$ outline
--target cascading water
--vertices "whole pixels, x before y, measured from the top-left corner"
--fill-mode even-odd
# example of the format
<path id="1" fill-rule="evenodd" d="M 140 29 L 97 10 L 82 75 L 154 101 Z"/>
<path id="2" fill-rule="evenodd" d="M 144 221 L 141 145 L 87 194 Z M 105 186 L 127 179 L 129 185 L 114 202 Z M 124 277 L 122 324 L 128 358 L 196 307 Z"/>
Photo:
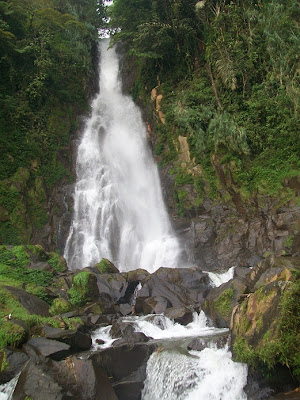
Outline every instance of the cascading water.
<path id="1" fill-rule="evenodd" d="M 70 268 L 81 268 L 95 264 L 104 257 L 114 262 L 120 270 L 143 268 L 151 272 L 162 266 L 169 267 L 176 267 L 180 251 L 180 246 L 172 230 L 163 200 L 158 171 L 151 154 L 147 141 L 146 129 L 139 110 L 130 97 L 123 95 L 118 77 L 119 67 L 118 57 L 113 49 L 108 49 L 108 39 L 101 40 L 100 92 L 92 104 L 92 114 L 87 123 L 78 151 L 76 171 L 77 175 L 74 202 L 74 215 L 64 254 Z"/>
<path id="2" fill-rule="evenodd" d="M 141 317 L 124 317 L 123 322 L 132 324 L 137 332 L 142 332 L 147 336 L 159 341 L 159 351 L 154 352 L 150 357 L 147 364 L 146 378 L 142 394 L 142 400 L 246 400 L 247 397 L 243 389 L 247 381 L 247 365 L 232 361 L 232 356 L 226 344 L 219 349 L 214 339 L 219 336 L 228 333 L 228 329 L 220 329 L 208 326 L 208 321 L 203 311 L 198 316 L 195 312 L 193 322 L 184 327 L 162 315 L 149 315 Z M 93 333 L 93 345 L 94 349 L 110 347 L 115 339 L 111 338 L 109 332 L 111 326 L 101 328 Z M 187 344 L 195 337 L 205 339 L 207 347 L 200 351 L 187 351 Z M 101 345 L 97 345 L 97 339 L 102 339 L 105 343 Z"/>
<path id="3" fill-rule="evenodd" d="M 64 255 L 70 268 L 80 268 L 98 263 L 104 256 L 114 262 L 121 271 L 142 268 L 152 272 L 161 266 L 176 267 L 180 258 L 181 248 L 172 230 L 163 200 L 157 168 L 153 160 L 147 141 L 146 130 L 139 110 L 130 98 L 122 94 L 118 73 L 119 67 L 118 58 L 114 50 L 108 48 L 108 39 L 101 42 L 100 93 L 93 102 L 91 116 L 87 123 L 78 151 L 77 164 L 77 179 L 74 198 L 74 216 L 67 241 Z M 136 330 L 160 342 L 162 350 L 152 354 L 148 361 L 146 378 L 142 395 L 142 400 L 230 400 L 244 400 L 246 397 L 243 391 L 247 375 L 247 366 L 231 361 L 231 354 L 226 347 L 219 349 L 213 344 L 198 352 L 187 351 L 187 342 L 193 337 L 212 338 L 216 335 L 223 334 L 224 330 L 208 327 L 206 316 L 202 312 L 194 317 L 194 321 L 185 327 L 173 322 L 162 315 L 124 318 L 124 322 L 132 324 Z M 106 326 L 93 333 L 93 346 L 95 350 L 111 346 L 114 340 L 110 335 L 110 326 Z M 219 285 L 232 277 L 233 269 L 229 273 L 221 275 L 211 274 L 210 278 L 214 287 Z M 97 339 L 101 340 L 102 345 L 97 344 Z"/>

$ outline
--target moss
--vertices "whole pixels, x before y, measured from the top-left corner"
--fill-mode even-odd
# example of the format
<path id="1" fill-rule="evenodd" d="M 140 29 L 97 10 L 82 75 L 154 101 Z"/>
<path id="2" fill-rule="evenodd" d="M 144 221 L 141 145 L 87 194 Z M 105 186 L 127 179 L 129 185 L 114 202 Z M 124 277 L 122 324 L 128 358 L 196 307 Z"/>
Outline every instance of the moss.
<path id="1" fill-rule="evenodd" d="M 50 314 L 55 315 L 63 314 L 72 310 L 72 305 L 66 300 L 62 298 L 57 298 L 55 299 L 54 299 L 53 303 L 49 310 Z"/>
<path id="2" fill-rule="evenodd" d="M 1 350 L 0 351 L 0 372 L 4 372 L 7 368 L 10 365 L 7 362 L 6 357 L 6 355 L 5 351 Z"/>
<path id="3" fill-rule="evenodd" d="M 51 265 L 54 270 L 59 273 L 64 272 L 66 271 L 67 267 L 65 259 L 63 257 L 56 253 L 53 252 L 49 254 L 50 257 L 47 262 Z"/>
<path id="4" fill-rule="evenodd" d="M 36 296 L 50 305 L 52 305 L 53 301 L 53 299 L 49 294 L 47 290 L 44 289 L 46 288 L 39 286 L 37 286 L 30 284 L 26 286 L 26 290 L 27 292 Z"/>
<path id="5" fill-rule="evenodd" d="M 233 346 L 234 357 L 236 361 L 245 362 L 254 367 L 259 369 L 263 374 L 268 375 L 272 374 L 277 365 L 280 364 L 288 367 L 296 380 L 300 381 L 300 359 L 299 355 L 300 341 L 300 279 L 288 285 L 284 291 L 280 303 L 280 307 L 279 316 L 274 324 L 270 324 L 261 339 L 259 339 L 251 347 L 244 336 L 246 331 L 242 328 L 234 341 Z M 266 297 L 261 287 L 256 293 L 259 302 L 266 302 Z M 257 320 L 257 332 L 262 328 L 263 322 L 263 315 Z M 240 323 L 243 328 L 246 320 L 246 314 L 244 311 Z"/>
<path id="6" fill-rule="evenodd" d="M 94 266 L 96 267 L 100 274 L 105 273 L 116 273 L 120 271 L 108 260 L 104 258 L 99 263 Z"/>
<path id="7" fill-rule="evenodd" d="M 68 292 L 70 296 L 70 302 L 75 306 L 80 306 L 86 304 L 87 300 L 88 302 L 90 298 L 89 291 L 89 285 L 90 281 L 94 276 L 93 274 L 87 271 L 83 271 L 79 273 L 73 278 L 72 286 L 70 290 Z"/>
<path id="8" fill-rule="evenodd" d="M 227 318 L 230 316 L 231 310 L 231 306 L 232 300 L 234 296 L 235 291 L 231 288 L 229 288 L 224 291 L 220 296 L 217 301 L 214 302 L 214 306 L 220 313 L 223 317 Z"/>
<path id="9" fill-rule="evenodd" d="M 290 235 L 290 237 L 289 235 L 285 241 L 284 240 L 283 246 L 289 249 L 291 249 L 291 247 L 292 247 L 295 236 L 294 235 Z"/>
<path id="10" fill-rule="evenodd" d="M 0 348 L 5 348 L 3 347 L 10 346 L 17 347 L 21 345 L 26 339 L 27 334 L 26 333 L 25 329 L 19 325 L 10 321 L 1 321 L 0 330 Z"/>
<path id="11" fill-rule="evenodd" d="M 49 286 L 53 280 L 53 276 L 51 272 L 47 271 L 43 271 L 35 269 L 32 269 L 24 267 L 16 267 L 16 268 L 1 264 L 0 265 L 0 277 L 5 278 L 24 283 L 37 285 L 38 286 Z"/>
<path id="12" fill-rule="evenodd" d="M 19 346 L 27 336 L 26 329 L 15 323 L 7 319 L 9 315 L 16 320 L 22 321 L 28 329 L 30 335 L 34 335 L 39 331 L 39 327 L 43 325 L 49 325 L 55 327 L 64 329 L 66 325 L 69 329 L 73 329 L 81 324 L 81 320 L 78 318 L 62 319 L 56 316 L 52 317 L 44 317 L 33 314 L 28 314 L 24 308 L 12 294 L 3 288 L 0 287 L 0 349 L 6 346 Z"/>
<path id="13" fill-rule="evenodd" d="M 30 258 L 27 252 L 27 250 L 26 246 L 22 246 L 24 245 L 20 246 L 16 246 L 12 249 L 12 253 L 16 260 L 16 265 L 21 267 L 25 267 L 29 265 L 30 261 Z"/>
<path id="14" fill-rule="evenodd" d="M 234 357 L 235 361 L 247 363 L 248 365 L 253 366 L 257 363 L 257 357 L 251 346 L 249 346 L 245 338 L 240 337 L 235 339 L 233 346 Z"/>
<path id="15" fill-rule="evenodd" d="M 46 262 L 47 262 L 49 257 L 47 253 L 43 248 L 42 246 L 38 245 L 28 245 L 26 246 L 28 253 L 29 251 L 30 256 L 33 255 L 39 260 L 37 261 Z"/>

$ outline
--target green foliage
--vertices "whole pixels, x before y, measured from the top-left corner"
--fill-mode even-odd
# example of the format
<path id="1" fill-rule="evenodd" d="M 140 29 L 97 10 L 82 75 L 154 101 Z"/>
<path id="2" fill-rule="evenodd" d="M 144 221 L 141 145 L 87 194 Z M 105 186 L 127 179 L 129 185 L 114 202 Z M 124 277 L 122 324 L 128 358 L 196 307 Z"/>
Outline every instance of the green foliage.
<path id="1" fill-rule="evenodd" d="M 49 253 L 50 258 L 47 261 L 53 268 L 56 272 L 60 273 L 66 271 L 67 266 L 66 263 L 65 259 L 63 257 L 56 253 L 52 252 L 53 253 Z"/>
<path id="2" fill-rule="evenodd" d="M 48 271 L 41 271 L 36 269 L 32 269 L 24 267 L 10 267 L 6 265 L 0 264 L 0 280 L 2 276 L 3 277 L 9 278 L 9 279 L 25 283 L 34 284 L 40 286 L 49 286 L 52 281 L 53 277 L 52 273 Z"/>
<path id="3" fill-rule="evenodd" d="M 100 274 L 105 273 L 114 273 L 119 272 L 117 268 L 108 260 L 104 258 L 99 263 L 94 266 L 98 270 Z"/>
<path id="4" fill-rule="evenodd" d="M 226 289 L 219 297 L 218 300 L 214 302 L 214 307 L 219 311 L 222 316 L 226 317 L 226 318 L 230 316 L 231 311 L 232 307 L 231 306 L 233 297 L 235 292 L 233 288 L 228 288 L 230 289 Z"/>
<path id="5" fill-rule="evenodd" d="M 73 278 L 71 289 L 68 292 L 70 296 L 70 302 L 75 306 L 79 306 L 83 305 L 88 301 L 89 295 L 88 287 L 89 285 L 89 281 L 91 273 L 87 271 L 83 271 L 79 273 Z"/>
<path id="6" fill-rule="evenodd" d="M 300 309 L 299 301 L 300 291 L 300 280 L 296 279 L 295 283 L 291 283 L 285 290 L 281 300 L 281 311 L 279 319 L 276 323 L 275 332 L 267 331 L 260 342 L 255 348 L 248 344 L 243 332 L 234 340 L 233 349 L 236 361 L 245 362 L 255 368 L 259 368 L 264 374 L 269 375 L 274 374 L 274 369 L 278 363 L 287 366 L 298 381 L 300 380 L 300 362 L 298 349 L 300 345 L 300 319 L 299 315 Z M 260 301 L 265 301 L 263 291 L 264 290 L 260 289 L 256 292 L 260 297 Z M 242 318 L 246 319 L 245 314 Z"/>
<path id="7" fill-rule="evenodd" d="M 295 238 L 294 235 L 290 235 L 290 237 L 289 235 L 285 241 L 284 241 L 283 245 L 289 249 L 292 247 L 294 239 Z"/>
<path id="8" fill-rule="evenodd" d="M 6 321 L 6 322 L 1 321 L 0 330 L 0 348 L 5 348 L 3 347 L 10 346 L 17 347 L 19 346 L 25 341 L 26 337 L 26 332 L 24 328 L 19 325 L 14 323 L 10 321 Z"/>
<path id="9" fill-rule="evenodd" d="M 49 309 L 49 312 L 53 315 L 57 315 L 66 313 L 72 310 L 72 305 L 66 300 L 62 298 L 55 298 L 52 305 Z"/>
<path id="10" fill-rule="evenodd" d="M 7 362 L 6 357 L 6 353 L 4 351 L 0 351 L 0 372 L 4 372 L 5 370 L 9 365 Z"/>
<path id="11" fill-rule="evenodd" d="M 237 126 L 233 121 L 228 114 L 225 113 L 221 114 L 216 114 L 209 124 L 207 131 L 208 136 L 208 140 L 212 141 L 215 154 L 223 148 L 230 152 L 240 154 L 248 154 L 249 152 L 247 143 L 247 139 L 245 131 Z"/>
<path id="12" fill-rule="evenodd" d="M 0 228 L 0 243 L 11 244 L 29 243 L 32 229 L 42 229 L 48 221 L 46 197 L 46 189 L 52 189 L 54 185 L 67 175 L 65 166 L 58 156 L 59 152 L 68 145 L 70 136 L 75 132 L 77 116 L 87 110 L 89 82 L 92 68 L 92 51 L 98 39 L 98 28 L 101 24 L 101 19 L 105 12 L 103 1 L 75 2 L 71 0 L 64 1 L 56 0 L 49 2 L 39 0 L 32 2 L 26 1 L 25 5 L 18 0 L 3 1 L 0 10 L 0 66 L 1 70 L 0 87 L 0 210 L 1 217 Z"/>
<path id="13" fill-rule="evenodd" d="M 156 141 L 155 154 L 159 156 L 161 164 L 177 161 L 178 153 L 175 144 L 179 135 L 187 137 L 192 157 L 201 167 L 209 196 L 213 198 L 219 197 L 218 189 L 220 185 L 215 168 L 211 161 L 215 154 L 222 156 L 222 162 L 233 177 L 235 190 L 248 196 L 257 193 L 264 195 L 276 195 L 283 191 L 282 183 L 285 179 L 299 175 L 299 156 L 300 150 L 298 137 L 299 101 L 299 78 L 298 57 L 300 40 L 297 23 L 298 12 L 294 0 L 263 2 L 242 1 L 216 3 L 209 1 L 197 3 L 190 1 L 176 0 L 172 2 L 138 1 L 131 2 L 118 0 L 112 8 L 112 26 L 122 28 L 115 33 L 114 40 L 121 38 L 138 59 L 136 98 L 144 95 L 145 89 L 157 86 L 163 95 L 162 110 L 165 114 L 166 125 L 158 123 L 155 128 Z M 147 65 L 152 73 L 144 73 L 142 65 Z M 130 16 L 134 12 L 136 17 L 133 21 Z"/>

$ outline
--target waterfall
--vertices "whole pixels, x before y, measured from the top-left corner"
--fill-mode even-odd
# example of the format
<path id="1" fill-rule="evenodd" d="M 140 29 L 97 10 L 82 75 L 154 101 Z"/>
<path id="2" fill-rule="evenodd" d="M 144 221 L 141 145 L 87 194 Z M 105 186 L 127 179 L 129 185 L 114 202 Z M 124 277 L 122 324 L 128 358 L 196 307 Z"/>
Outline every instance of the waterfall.
<path id="1" fill-rule="evenodd" d="M 76 169 L 77 178 L 74 196 L 74 215 L 66 245 L 64 255 L 70 269 L 92 266 L 103 258 L 108 258 L 122 271 L 143 268 L 153 272 L 160 267 L 176 267 L 180 252 L 180 246 L 173 232 L 163 200 L 158 171 L 148 145 L 146 128 L 139 110 L 130 97 L 122 94 L 119 76 L 119 59 L 114 49 L 108 49 L 108 38 L 100 42 L 100 92 L 93 101 L 91 116 L 88 120 L 78 150 Z"/>
<path id="2" fill-rule="evenodd" d="M 243 364 L 233 362 L 231 358 L 231 354 L 226 347 L 219 349 L 215 347 L 208 347 L 201 351 L 190 351 L 190 356 L 174 351 L 167 350 L 153 353 L 150 358 L 147 365 L 147 376 L 142 395 L 142 400 L 240 400 L 246 400 L 247 398 L 243 388 L 246 384 L 247 380 L 247 366 Z"/>
<path id="3" fill-rule="evenodd" d="M 151 355 L 147 363 L 146 376 L 142 393 L 142 400 L 246 400 L 247 397 L 243 389 L 247 382 L 247 365 L 233 361 L 228 345 L 217 345 L 214 338 L 229 331 L 227 330 L 208 326 L 208 320 L 202 310 L 199 315 L 195 313 L 193 321 L 185 327 L 162 315 L 149 315 L 138 317 L 124 317 L 121 321 L 132 324 L 137 332 L 141 332 L 159 342 L 159 349 Z M 111 346 L 114 340 L 109 333 L 111 326 L 100 328 L 92 334 L 94 350 Z M 192 338 L 204 338 L 208 346 L 201 351 L 187 351 L 187 345 Z M 104 344 L 97 344 L 97 339 L 103 340 Z"/>

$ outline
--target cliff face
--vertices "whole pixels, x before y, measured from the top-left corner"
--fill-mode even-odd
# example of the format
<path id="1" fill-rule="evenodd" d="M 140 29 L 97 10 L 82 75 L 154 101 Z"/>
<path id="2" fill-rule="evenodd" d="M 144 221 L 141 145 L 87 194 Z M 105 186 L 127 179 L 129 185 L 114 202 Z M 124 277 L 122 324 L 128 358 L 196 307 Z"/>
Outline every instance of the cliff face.
<path id="1" fill-rule="evenodd" d="M 296 21 L 293 4 L 289 1 L 274 3 L 266 2 L 220 2 L 215 8 L 212 1 L 195 2 L 176 0 L 161 4 L 142 2 L 138 7 L 140 14 L 136 20 L 128 20 L 127 7 L 118 2 L 112 13 L 112 24 L 122 29 L 114 34 L 114 42 L 120 38 L 123 42 L 129 62 L 124 64 L 124 72 L 128 77 L 126 87 L 145 111 L 145 120 L 151 128 L 149 135 L 154 154 L 160 166 L 166 200 L 175 225 L 186 238 L 189 256 L 208 268 L 225 268 L 235 264 L 253 265 L 269 253 L 291 255 L 296 254 L 299 243 L 299 226 L 297 222 L 299 215 L 299 144 L 296 120 L 299 116 L 298 98 L 294 89 L 296 64 L 292 55 L 297 51 L 291 44 Z M 284 49 L 289 49 L 289 54 L 275 50 L 275 37 L 280 38 Z"/>
<path id="2" fill-rule="evenodd" d="M 282 183 L 281 189 L 274 195 L 265 192 L 263 187 L 251 193 L 246 193 L 236 181 L 234 175 L 236 168 L 235 162 L 224 163 L 221 155 L 213 155 L 210 160 L 215 176 L 215 194 L 211 190 L 212 183 L 205 172 L 192 155 L 187 136 L 173 135 L 173 160 L 168 162 L 163 155 L 155 155 L 160 166 L 161 178 L 166 202 L 176 230 L 185 244 L 189 260 L 207 269 L 227 269 L 232 266 L 254 266 L 262 259 L 271 255 L 298 255 L 300 238 L 299 233 L 299 226 L 300 208 L 297 200 L 300 190 L 300 183 L 298 177 L 286 178 Z M 157 133 L 161 125 L 166 126 L 161 105 L 162 96 L 158 97 L 156 90 L 151 92 L 152 116 L 153 123 L 150 138 L 152 148 L 156 149 L 160 139 Z"/>
<path id="3" fill-rule="evenodd" d="M 284 188 L 278 197 L 266 196 L 257 193 L 249 198 L 245 199 L 239 194 L 230 178 L 230 174 L 226 177 L 221 165 L 215 160 L 214 166 L 220 183 L 222 194 L 218 200 L 211 199 L 205 194 L 201 206 L 194 205 L 197 194 L 193 184 L 175 185 L 174 176 L 169 174 L 171 167 L 167 165 L 161 169 L 161 177 L 167 204 L 174 221 L 175 228 L 186 243 L 188 249 L 197 264 L 209 269 L 227 269 L 232 266 L 242 265 L 247 266 L 254 266 L 262 259 L 272 254 L 277 255 L 298 255 L 299 245 L 299 223 L 300 211 L 296 198 L 299 194 L 299 180 L 295 178 L 285 182 L 285 188 L 293 188 L 294 196 Z M 178 190 L 184 190 L 188 195 L 181 209 L 185 215 L 178 215 L 178 206 L 175 201 Z M 185 162 L 184 168 L 188 168 Z"/>

